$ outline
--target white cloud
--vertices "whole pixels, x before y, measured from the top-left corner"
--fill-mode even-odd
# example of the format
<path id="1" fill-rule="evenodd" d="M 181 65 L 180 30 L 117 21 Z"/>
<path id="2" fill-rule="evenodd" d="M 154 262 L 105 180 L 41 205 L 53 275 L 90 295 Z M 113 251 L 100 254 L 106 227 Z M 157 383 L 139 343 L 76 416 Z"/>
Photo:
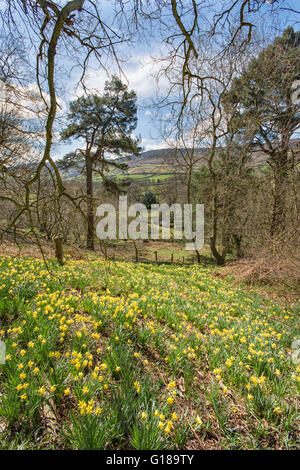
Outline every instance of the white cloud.
<path id="1" fill-rule="evenodd" d="M 7 85 L 0 81 L 1 86 L 0 91 L 0 102 L 1 108 L 5 108 L 5 112 L 14 112 L 20 119 L 29 119 L 46 118 L 46 106 L 40 95 L 39 87 L 33 83 L 23 87 L 16 85 Z M 57 98 L 57 102 L 59 107 L 59 112 L 65 110 L 66 106 L 65 102 L 61 98 Z M 48 105 L 50 101 L 50 95 L 44 92 L 43 97 Z"/>
<path id="2" fill-rule="evenodd" d="M 170 148 L 170 146 L 164 141 L 159 141 L 152 139 L 143 138 L 142 141 L 142 146 L 144 147 L 144 151 L 152 150 L 165 149 Z"/>
<path id="3" fill-rule="evenodd" d="M 153 61 L 152 57 L 148 54 L 144 55 L 136 56 L 130 58 L 123 67 L 124 74 L 123 81 L 128 81 L 128 87 L 136 92 L 139 100 L 148 99 L 154 96 L 157 90 L 157 84 L 155 76 L 160 69 L 160 64 Z M 86 82 L 87 88 L 99 91 L 103 90 L 105 81 L 108 79 L 107 74 L 103 69 L 98 70 L 91 70 L 87 73 Z M 167 84 L 166 79 L 161 79 L 159 85 L 160 92 Z M 82 90 L 78 92 L 81 94 Z"/>

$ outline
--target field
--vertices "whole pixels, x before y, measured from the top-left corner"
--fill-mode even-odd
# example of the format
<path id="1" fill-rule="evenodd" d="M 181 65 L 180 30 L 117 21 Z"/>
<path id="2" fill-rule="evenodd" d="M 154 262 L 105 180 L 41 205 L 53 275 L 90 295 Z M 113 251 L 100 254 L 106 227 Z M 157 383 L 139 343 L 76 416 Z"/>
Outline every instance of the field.
<path id="1" fill-rule="evenodd" d="M 50 260 L 47 268 L 40 259 L 2 256 L 0 260 L 0 339 L 6 344 L 6 362 L 0 366 L 0 448 L 13 449 L 292 449 L 300 448 L 298 402 L 300 383 L 300 367 L 292 359 L 292 344 L 297 335 L 299 307 L 287 308 L 263 297 L 255 291 L 232 284 L 232 279 L 218 276 L 212 267 L 194 265 L 184 266 L 141 264 L 95 260 L 68 260 L 62 268 Z"/>
<path id="2" fill-rule="evenodd" d="M 156 258 L 155 252 L 157 255 L 157 262 L 166 264 L 171 262 L 179 264 L 189 264 L 197 262 L 197 257 L 194 251 L 187 251 L 185 248 L 185 244 L 179 240 L 150 240 L 145 243 L 141 240 L 135 241 L 138 252 L 138 260 L 144 262 L 154 262 Z M 108 256 L 117 261 L 135 261 L 136 255 L 134 246 L 131 240 L 121 241 L 106 241 L 106 248 Z M 214 260 L 211 256 L 209 245 L 205 244 L 200 251 L 201 260 L 209 263 L 214 264 Z M 171 234 L 173 234 L 173 229 L 171 229 Z"/>
<path id="3" fill-rule="evenodd" d="M 137 180 L 150 181 L 155 184 L 158 183 L 162 182 L 172 177 L 174 177 L 174 173 L 151 173 L 153 172 L 147 173 L 148 172 L 144 173 L 118 173 L 110 174 L 117 180 L 115 181 L 132 180 Z M 93 177 L 93 181 L 97 182 L 102 181 L 102 177 L 98 175 Z"/>
<path id="4" fill-rule="evenodd" d="M 170 161 L 165 154 L 160 154 L 165 150 L 160 150 L 152 152 L 144 152 L 139 156 L 122 162 L 127 164 L 128 166 L 126 170 L 119 169 L 111 166 L 106 176 L 109 177 L 114 178 L 118 181 L 123 181 L 124 179 L 128 179 L 138 181 L 142 180 L 146 181 L 150 181 L 154 184 L 161 183 L 170 178 L 183 173 L 182 167 L 177 168 L 174 166 L 174 162 Z M 69 176 L 67 172 L 64 176 L 65 180 L 70 181 L 84 181 L 84 177 L 81 175 L 77 175 Z M 93 179 L 94 182 L 102 182 L 102 177 L 98 174 L 94 172 Z"/>

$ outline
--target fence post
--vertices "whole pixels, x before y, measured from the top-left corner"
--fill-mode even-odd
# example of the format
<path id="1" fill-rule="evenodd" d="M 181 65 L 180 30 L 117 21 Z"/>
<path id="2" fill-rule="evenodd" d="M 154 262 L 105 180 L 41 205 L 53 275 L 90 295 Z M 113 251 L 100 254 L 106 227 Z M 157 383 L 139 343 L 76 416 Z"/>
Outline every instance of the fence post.
<path id="1" fill-rule="evenodd" d="M 157 251 L 155 251 L 155 260 L 157 263 L 158 260 Z"/>

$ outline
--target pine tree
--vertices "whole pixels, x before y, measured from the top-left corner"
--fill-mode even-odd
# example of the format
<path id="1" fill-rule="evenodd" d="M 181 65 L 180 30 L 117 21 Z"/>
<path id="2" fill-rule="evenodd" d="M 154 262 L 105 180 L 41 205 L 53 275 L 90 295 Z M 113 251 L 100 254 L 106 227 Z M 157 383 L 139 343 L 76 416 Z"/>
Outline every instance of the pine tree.
<path id="1" fill-rule="evenodd" d="M 104 182 L 110 187 L 111 183 L 105 177 L 105 172 L 110 164 L 121 168 L 123 164 L 114 163 L 111 158 L 140 153 L 139 140 L 130 136 L 137 125 L 137 99 L 135 91 L 129 91 L 126 85 L 117 77 L 113 76 L 111 80 L 105 83 L 103 95 L 91 94 L 81 97 L 70 103 L 70 111 L 68 117 L 69 124 L 62 134 L 62 140 L 77 139 L 84 140 L 85 144 L 83 148 L 67 154 L 59 163 L 60 168 L 64 169 L 73 167 L 82 168 L 86 176 L 87 228 L 87 248 L 94 251 L 94 236 L 93 175 L 95 171 L 102 176 Z"/>
<path id="2" fill-rule="evenodd" d="M 284 230 L 285 226 L 289 163 L 291 159 L 290 141 L 300 122 L 300 108 L 299 103 L 294 103 L 292 99 L 293 90 L 292 86 L 295 81 L 300 78 L 300 63 L 299 59 L 300 47 L 300 32 L 295 32 L 293 28 L 289 27 L 284 32 L 282 36 L 275 39 L 273 43 L 261 51 L 257 58 L 253 59 L 241 76 L 235 79 L 229 93 L 225 98 L 229 103 L 238 104 L 239 111 L 235 124 L 252 136 L 254 149 L 260 148 L 267 156 L 267 162 L 272 169 L 274 178 L 274 192 L 273 213 L 271 227 L 271 235 L 278 235 Z"/>

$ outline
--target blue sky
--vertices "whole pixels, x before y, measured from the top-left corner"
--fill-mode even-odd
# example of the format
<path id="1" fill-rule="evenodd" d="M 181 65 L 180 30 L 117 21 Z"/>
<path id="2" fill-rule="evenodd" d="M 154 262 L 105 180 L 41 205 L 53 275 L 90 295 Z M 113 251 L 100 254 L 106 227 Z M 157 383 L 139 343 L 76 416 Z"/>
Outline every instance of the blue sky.
<path id="1" fill-rule="evenodd" d="M 155 65 L 151 62 L 153 57 L 161 57 L 164 51 L 164 46 L 161 39 L 161 33 L 157 30 L 152 30 L 151 36 L 146 34 L 142 41 L 137 37 L 130 43 L 121 47 L 121 57 L 123 53 L 125 58 L 122 68 L 128 81 L 129 88 L 136 91 L 138 99 L 138 125 L 135 133 L 142 136 L 142 146 L 147 150 L 166 147 L 166 145 L 162 139 L 156 125 L 154 111 L 151 106 L 152 101 L 155 97 L 157 90 L 157 84 L 153 75 L 158 71 L 159 65 Z M 102 92 L 107 75 L 105 71 L 98 68 L 92 63 L 91 68 L 88 72 L 88 77 L 87 84 L 94 89 L 101 93 Z M 295 29 L 300 29 L 299 22 L 299 16 L 289 12 L 281 11 L 281 17 L 280 28 L 283 28 L 285 24 L 292 24 L 298 20 L 298 24 L 295 25 Z M 102 1 L 101 4 L 103 13 L 109 17 L 112 13 L 112 2 L 108 1 Z M 289 3 L 290 8 L 299 9 L 299 0 L 290 0 Z M 160 82 L 159 93 L 163 93 L 167 86 L 166 80 L 162 79 Z M 111 72 L 117 71 L 111 63 Z M 57 148 L 59 154 L 62 149 Z M 168 112 L 163 109 L 162 113 Z"/>
<path id="2" fill-rule="evenodd" d="M 154 110 L 152 109 L 151 105 L 157 91 L 157 85 L 154 76 L 160 66 L 152 63 L 153 57 L 161 57 L 165 49 L 159 29 L 152 29 L 152 31 L 147 31 L 143 38 L 136 37 L 131 41 L 123 45 L 119 48 L 120 57 L 123 57 L 122 69 L 127 80 L 129 88 L 134 90 L 137 94 L 138 100 L 138 124 L 135 134 L 142 136 L 142 146 L 147 150 L 165 147 L 166 146 L 161 137 L 156 125 Z M 65 89 L 63 93 L 58 92 L 63 108 L 66 109 L 69 101 L 76 98 L 83 91 L 79 89 L 74 89 L 79 75 L 79 70 L 74 69 L 70 75 L 62 79 L 60 84 Z M 99 67 L 95 60 L 92 60 L 88 69 L 86 83 L 94 92 L 101 93 L 103 90 L 105 81 L 107 80 L 107 73 Z M 107 0 L 102 0 L 98 2 L 101 13 L 108 23 L 114 14 L 112 5 L 116 2 Z M 76 145 L 62 144 L 57 143 L 54 147 L 53 152 L 54 157 L 59 157 L 76 147 Z M 295 28 L 300 29 L 298 15 L 282 11 L 281 16 L 280 28 L 289 22 L 291 24 L 292 18 L 298 19 L 298 24 Z M 166 79 L 161 79 L 159 92 L 163 94 L 167 86 Z M 290 0 L 288 3 L 291 8 L 299 9 L 299 0 Z M 109 73 L 113 73 L 117 72 L 116 65 L 112 62 L 108 64 Z M 63 59 L 65 62 L 65 69 L 73 67 L 67 57 Z M 0 8 L 6 2 L 0 1 Z M 166 110 L 162 110 L 161 113 L 166 113 Z"/>
<path id="3" fill-rule="evenodd" d="M 152 57 L 160 54 L 160 45 L 158 44 L 140 46 L 137 52 L 131 53 L 126 62 L 121 66 L 124 73 L 122 80 L 127 83 L 130 90 L 132 89 L 137 93 L 138 109 L 138 124 L 134 134 L 142 136 L 142 146 L 146 150 L 161 148 L 166 146 L 161 137 L 154 122 L 155 117 L 153 107 L 153 101 L 157 92 L 162 93 L 167 84 L 165 80 L 161 80 L 158 89 L 154 74 L 158 70 L 158 66 L 154 66 L 152 62 Z M 87 73 L 86 78 L 86 84 L 91 91 L 101 94 L 104 88 L 105 81 L 108 79 L 107 72 L 93 63 Z M 77 79 L 73 76 L 73 87 L 68 84 L 68 93 L 64 93 L 61 97 L 66 106 L 69 101 L 74 99 L 82 93 L 82 88 L 75 89 Z M 67 152 L 72 150 L 76 144 L 56 144 L 54 151 L 56 157 Z M 118 71 L 111 66 L 110 70 L 111 74 Z"/>

